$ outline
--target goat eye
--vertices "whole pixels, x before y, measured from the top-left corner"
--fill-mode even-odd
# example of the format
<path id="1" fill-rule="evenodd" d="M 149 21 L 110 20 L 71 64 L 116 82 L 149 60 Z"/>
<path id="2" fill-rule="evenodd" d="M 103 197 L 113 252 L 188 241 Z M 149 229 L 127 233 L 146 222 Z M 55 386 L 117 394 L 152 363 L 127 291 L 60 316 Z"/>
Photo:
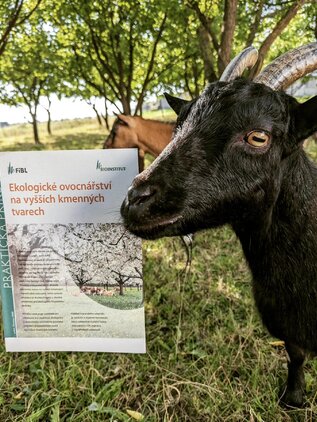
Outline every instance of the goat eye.
<path id="1" fill-rule="evenodd" d="M 263 131 L 252 131 L 245 136 L 245 141 L 249 143 L 251 145 L 255 147 L 262 147 L 267 145 L 270 139 L 270 135 L 267 132 Z"/>

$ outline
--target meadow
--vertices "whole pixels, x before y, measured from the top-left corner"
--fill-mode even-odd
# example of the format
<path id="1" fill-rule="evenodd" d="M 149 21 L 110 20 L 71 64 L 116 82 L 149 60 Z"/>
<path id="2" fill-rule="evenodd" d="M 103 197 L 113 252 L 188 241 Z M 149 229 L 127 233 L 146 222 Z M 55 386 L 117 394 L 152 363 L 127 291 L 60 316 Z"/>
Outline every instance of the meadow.
<path id="1" fill-rule="evenodd" d="M 265 422 L 317 421 L 317 360 L 307 360 L 305 367 L 307 387 L 305 406 L 301 409 L 285 409 L 279 405 L 278 396 L 287 375 L 287 362 L 283 344 L 270 336 L 262 325 L 254 305 L 251 292 L 251 277 L 244 260 L 238 240 L 228 226 L 220 229 L 201 232 L 195 236 L 192 262 L 189 273 L 185 273 L 186 253 L 179 238 L 170 238 L 144 243 L 144 298 L 146 317 L 147 355 L 88 353 L 5 353 L 3 340 L 0 344 L 0 421 L 90 422 L 105 421 L 130 422 L 134 421 L 159 422 Z M 46 136 L 44 124 L 40 129 L 43 145 L 40 149 L 78 149 L 101 148 L 107 130 L 98 127 L 94 119 L 53 123 L 53 137 Z M 30 128 L 19 125 L 0 130 L 0 150 L 34 150 Z M 317 147 L 313 141 L 306 148 L 313 159 L 317 160 Z"/>
<path id="2" fill-rule="evenodd" d="M 124 294 L 120 295 L 116 293 L 114 296 L 90 296 L 90 299 L 94 300 L 102 305 L 117 309 L 134 309 L 143 306 L 143 295 L 142 290 L 138 290 L 135 288 L 131 288 L 127 287 L 129 288 L 124 288 Z"/>

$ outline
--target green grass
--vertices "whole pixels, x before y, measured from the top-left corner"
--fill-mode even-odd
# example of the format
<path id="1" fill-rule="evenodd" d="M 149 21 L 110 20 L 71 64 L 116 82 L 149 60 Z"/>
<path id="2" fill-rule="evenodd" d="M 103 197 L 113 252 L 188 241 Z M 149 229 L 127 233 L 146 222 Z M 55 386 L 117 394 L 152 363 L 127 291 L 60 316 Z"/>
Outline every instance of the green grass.
<path id="1" fill-rule="evenodd" d="M 117 309 L 134 309 L 143 306 L 143 295 L 142 290 L 132 289 L 124 289 L 124 295 L 117 294 L 111 297 L 103 296 L 90 296 L 91 299 L 105 306 Z"/>
<path id="2" fill-rule="evenodd" d="M 278 393 L 285 380 L 287 372 L 285 351 L 282 347 L 272 344 L 274 340 L 263 327 L 254 306 L 250 286 L 250 274 L 245 264 L 239 243 L 230 228 L 224 228 L 200 233 L 194 238 L 193 260 L 189 275 L 184 272 L 186 256 L 179 238 L 162 239 L 154 242 L 144 242 L 144 286 L 146 318 L 147 355 L 88 353 L 5 353 L 2 341 L 0 351 L 0 421 L 34 422 L 133 421 L 126 410 L 134 410 L 143 414 L 145 422 L 268 422 L 317 421 L 317 360 L 308 360 L 306 364 L 307 393 L 305 407 L 298 410 L 286 410 L 278 405 Z M 82 142 L 88 149 L 100 145 L 89 137 L 104 134 L 97 126 L 88 125 L 86 138 L 83 128 L 76 126 L 55 134 L 64 140 L 64 148 L 68 146 L 66 138 L 72 139 L 72 133 L 82 133 Z M 317 157 L 317 149 L 315 143 L 309 143 L 308 148 L 311 155 Z M 58 146 L 54 140 L 48 148 Z M 25 136 L 21 130 L 18 142 Z"/>
<path id="3" fill-rule="evenodd" d="M 4 128 L 0 128 L 0 151 L 40 150 L 63 149 L 87 149 L 102 148 L 103 143 L 108 133 L 104 127 L 100 127 L 95 119 L 87 119 L 68 120 L 60 122 L 52 122 L 52 136 L 48 135 L 45 123 L 39 123 L 39 134 L 42 145 L 35 145 L 33 138 L 32 128 L 30 124 L 21 124 L 13 125 Z"/>
<path id="4" fill-rule="evenodd" d="M 176 115 L 174 111 L 170 109 L 166 109 L 168 110 L 156 110 L 152 111 L 144 112 L 143 117 L 146 118 L 161 120 L 165 121 L 176 120 Z"/>

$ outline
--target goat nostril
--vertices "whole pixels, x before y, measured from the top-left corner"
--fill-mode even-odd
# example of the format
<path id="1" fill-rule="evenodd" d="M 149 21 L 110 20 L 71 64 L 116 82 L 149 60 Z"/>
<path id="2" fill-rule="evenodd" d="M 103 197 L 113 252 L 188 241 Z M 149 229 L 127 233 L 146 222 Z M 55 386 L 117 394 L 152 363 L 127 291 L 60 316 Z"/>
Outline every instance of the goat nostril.
<path id="1" fill-rule="evenodd" d="M 130 205 L 140 205 L 140 204 L 145 202 L 156 194 L 157 190 L 154 186 L 148 186 L 144 188 L 138 188 L 130 187 L 128 191 L 128 198 Z"/>

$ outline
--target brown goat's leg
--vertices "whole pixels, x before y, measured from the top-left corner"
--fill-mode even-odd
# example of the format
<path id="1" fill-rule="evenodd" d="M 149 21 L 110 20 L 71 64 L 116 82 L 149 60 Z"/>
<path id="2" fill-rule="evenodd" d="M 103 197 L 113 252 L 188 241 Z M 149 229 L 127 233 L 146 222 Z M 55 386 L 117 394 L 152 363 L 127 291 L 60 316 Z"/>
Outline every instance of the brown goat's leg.
<path id="1" fill-rule="evenodd" d="M 281 402 L 286 405 L 291 406 L 298 407 L 302 406 L 303 402 L 303 397 L 305 390 L 305 380 L 304 376 L 303 365 L 305 358 L 305 354 L 304 350 L 297 346 L 291 343 L 286 343 L 285 345 L 287 353 L 289 358 L 288 365 L 288 375 L 286 388 L 281 398 Z"/>

